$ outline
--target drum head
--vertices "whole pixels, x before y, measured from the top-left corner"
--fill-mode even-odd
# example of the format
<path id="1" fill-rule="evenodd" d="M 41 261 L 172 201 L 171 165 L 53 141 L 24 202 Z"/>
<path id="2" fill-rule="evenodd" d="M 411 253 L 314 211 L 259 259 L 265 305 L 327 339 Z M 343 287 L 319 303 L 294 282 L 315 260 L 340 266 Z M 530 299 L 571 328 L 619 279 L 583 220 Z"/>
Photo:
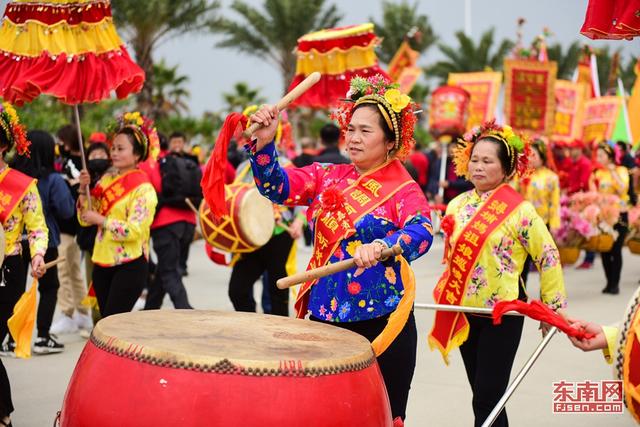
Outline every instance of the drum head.
<path id="1" fill-rule="evenodd" d="M 244 196 L 238 215 L 240 228 L 249 243 L 257 247 L 261 247 L 269 241 L 273 234 L 275 223 L 273 212 L 273 203 L 261 195 L 256 188 L 250 188 Z"/>
<path id="2" fill-rule="evenodd" d="M 614 373 L 618 379 L 622 381 L 625 392 L 625 404 L 630 414 L 636 421 L 640 423 L 640 398 L 637 391 L 640 387 L 640 286 L 632 297 L 625 313 L 618 337 L 618 346 L 614 361 Z"/>
<path id="3" fill-rule="evenodd" d="M 100 349 L 139 361 L 170 367 L 225 373 L 252 375 L 301 375 L 315 376 L 366 369 L 376 358 L 367 339 L 353 332 L 329 325 L 305 320 L 251 313 L 186 310 L 155 310 L 126 313 L 110 316 L 100 321 L 93 330 L 91 339 Z"/>

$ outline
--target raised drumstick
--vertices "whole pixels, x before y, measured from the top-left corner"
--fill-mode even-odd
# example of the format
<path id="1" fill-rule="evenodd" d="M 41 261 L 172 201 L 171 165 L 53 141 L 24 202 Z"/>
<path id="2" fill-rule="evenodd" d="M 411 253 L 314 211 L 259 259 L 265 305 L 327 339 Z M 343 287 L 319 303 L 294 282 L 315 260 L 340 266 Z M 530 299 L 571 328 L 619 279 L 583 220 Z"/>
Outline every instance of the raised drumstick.
<path id="1" fill-rule="evenodd" d="M 280 289 L 286 289 L 295 285 L 309 281 L 315 280 L 326 276 L 347 270 L 356 267 L 355 261 L 352 257 L 351 259 L 344 260 L 300 273 L 295 274 L 278 280 L 276 285 Z M 401 247 L 396 244 L 390 248 L 383 250 L 381 254 L 380 260 L 384 260 L 390 257 L 400 255 L 403 251 Z"/>
<path id="2" fill-rule="evenodd" d="M 314 85 L 319 82 L 321 75 L 319 72 L 313 72 L 298 85 L 283 97 L 276 105 L 279 111 L 283 110 L 292 102 Z M 242 133 L 245 138 L 250 138 L 252 134 L 258 130 L 262 125 L 258 123 L 254 123 Z"/>

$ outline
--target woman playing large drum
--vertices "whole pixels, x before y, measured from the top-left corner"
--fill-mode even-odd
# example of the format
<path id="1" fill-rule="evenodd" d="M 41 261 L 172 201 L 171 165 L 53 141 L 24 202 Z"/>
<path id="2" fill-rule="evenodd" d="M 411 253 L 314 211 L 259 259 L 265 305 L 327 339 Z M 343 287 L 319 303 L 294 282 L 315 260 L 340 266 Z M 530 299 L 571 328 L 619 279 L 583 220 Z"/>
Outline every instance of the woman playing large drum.
<path id="1" fill-rule="evenodd" d="M 408 154 L 413 143 L 413 132 L 415 123 L 414 104 L 379 75 L 368 79 L 356 78 L 352 80 L 347 102 L 342 104 L 336 116 L 344 134 L 352 164 L 332 165 L 313 164 L 303 168 L 280 168 L 273 142 L 278 122 L 278 109 L 272 106 L 265 106 L 250 118 L 263 126 L 248 147 L 256 185 L 262 194 L 277 203 L 288 205 L 309 205 L 307 216 L 314 229 L 314 249 L 309 269 L 353 257 L 358 267 L 303 285 L 296 302 L 298 317 L 309 314 L 313 320 L 325 322 L 360 333 L 373 343 L 389 395 L 393 417 L 404 417 L 416 356 L 417 334 L 412 310 L 413 278 L 405 259 L 378 263 L 382 249 L 398 244 L 409 262 L 428 252 L 432 240 L 432 231 L 427 202 L 417 183 L 411 179 L 399 160 Z M 383 342 L 390 343 L 385 352 Z"/>
<path id="2" fill-rule="evenodd" d="M 491 121 L 462 139 L 454 154 L 457 175 L 468 176 L 475 189 L 462 194 L 450 202 L 442 226 L 447 236 L 445 252 L 447 267 L 434 292 L 436 303 L 477 307 L 492 307 L 497 301 L 527 298 L 519 285 L 520 277 L 526 259 L 529 254 L 540 272 L 542 301 L 555 310 L 565 306 L 565 292 L 558 250 L 545 224 L 532 205 L 506 183 L 517 174 L 521 176 L 527 172 L 529 146 L 508 127 L 501 127 Z M 430 345 L 439 349 L 445 358 L 452 349 L 459 346 L 473 394 L 473 406 L 476 426 L 480 426 L 504 393 L 508 383 L 511 369 L 519 343 L 523 325 L 523 317 L 504 318 L 500 325 L 494 326 L 491 319 L 474 315 L 466 316 L 462 313 L 438 311 L 429 338 Z M 502 412 L 493 426 L 508 426 L 506 413 Z"/>

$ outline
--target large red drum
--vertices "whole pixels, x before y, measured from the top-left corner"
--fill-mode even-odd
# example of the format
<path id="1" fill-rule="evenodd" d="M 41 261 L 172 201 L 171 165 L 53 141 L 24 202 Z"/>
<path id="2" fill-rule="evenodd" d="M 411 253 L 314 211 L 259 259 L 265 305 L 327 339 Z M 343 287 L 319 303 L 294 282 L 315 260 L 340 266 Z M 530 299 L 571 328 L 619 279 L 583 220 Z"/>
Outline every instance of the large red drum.
<path id="1" fill-rule="evenodd" d="M 389 401 L 381 374 L 369 342 L 363 336 L 332 326 L 304 320 L 248 313 L 177 310 L 173 311 L 143 311 L 110 316 L 97 324 L 79 359 L 67 389 L 60 418 L 62 427 L 161 426 L 273 426 L 392 427 Z"/>
<path id="2" fill-rule="evenodd" d="M 625 400 L 625 404 L 629 412 L 636 422 L 640 423 L 640 286 L 632 297 L 628 306 L 619 332 L 617 352 L 614 362 L 614 372 L 617 378 L 623 382 Z"/>

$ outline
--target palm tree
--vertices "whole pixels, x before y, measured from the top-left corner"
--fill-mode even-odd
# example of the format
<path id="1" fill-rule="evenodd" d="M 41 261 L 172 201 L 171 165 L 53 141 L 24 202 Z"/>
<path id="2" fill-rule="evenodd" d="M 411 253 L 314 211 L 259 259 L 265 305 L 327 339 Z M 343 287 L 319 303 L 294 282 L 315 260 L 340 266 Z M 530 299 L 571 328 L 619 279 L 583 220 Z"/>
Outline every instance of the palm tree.
<path id="1" fill-rule="evenodd" d="M 294 53 L 298 38 L 311 31 L 335 26 L 341 18 L 335 5 L 331 5 L 325 8 L 325 0 L 264 0 L 262 9 L 257 9 L 241 0 L 235 0 L 230 8 L 240 16 L 240 20 L 232 20 L 226 17 L 221 18 L 220 23 L 211 29 L 222 36 L 222 40 L 217 43 L 218 47 L 232 48 L 244 53 L 257 57 L 275 66 L 280 70 L 282 77 L 283 91 L 287 89 L 294 76 L 296 64 L 296 57 Z"/>
<path id="2" fill-rule="evenodd" d="M 421 53 L 425 51 L 435 43 L 437 38 L 431 25 L 428 16 L 424 15 L 418 15 L 417 9 L 418 3 L 410 4 L 405 0 L 398 4 L 386 0 L 382 2 L 383 12 L 383 18 L 381 23 L 377 23 L 370 17 L 370 21 L 374 23 L 376 30 L 376 34 L 382 38 L 382 42 L 378 54 L 381 61 L 388 64 L 405 38 L 407 38 L 411 47 L 415 50 Z"/>
<path id="3" fill-rule="evenodd" d="M 153 66 L 154 80 L 152 95 L 153 106 L 152 115 L 158 118 L 165 117 L 173 113 L 180 116 L 182 112 L 188 112 L 189 108 L 185 98 L 189 97 L 190 93 L 184 86 L 189 80 L 188 76 L 178 74 L 178 65 L 169 68 L 163 60 Z"/>
<path id="4" fill-rule="evenodd" d="M 259 95 L 260 89 L 250 89 L 247 83 L 243 82 L 238 82 L 233 86 L 234 92 L 230 93 L 223 93 L 222 95 L 226 103 L 226 111 L 231 112 L 241 110 L 250 105 L 261 104 L 267 101 Z"/>
<path id="5" fill-rule="evenodd" d="M 138 108 L 153 118 L 152 88 L 154 83 L 154 52 L 157 46 L 171 38 L 208 29 L 217 23 L 216 12 L 219 7 L 219 0 L 182 0 L 178 1 L 170 0 L 112 0 L 114 18 L 126 39 L 131 43 L 138 64 L 142 67 L 146 74 L 146 80 L 142 90 L 138 96 Z"/>
<path id="6" fill-rule="evenodd" d="M 436 63 L 432 66 L 424 69 L 428 77 L 435 77 L 439 78 L 441 83 L 446 83 L 449 73 L 483 71 L 486 69 L 498 70 L 502 69 L 504 58 L 510 52 L 514 45 L 513 41 L 507 40 L 502 40 L 498 46 L 494 50 L 494 29 L 492 28 L 483 33 L 477 46 L 472 39 L 467 36 L 461 31 L 455 33 L 459 46 L 453 47 L 442 44 L 438 44 L 439 49 L 447 59 Z"/>
<path id="7" fill-rule="evenodd" d="M 557 78 L 560 79 L 571 80 L 574 72 L 578 64 L 582 51 L 582 47 L 580 43 L 575 40 L 564 52 L 561 44 L 555 44 L 548 47 L 547 51 L 549 60 L 556 61 L 558 65 Z"/>

